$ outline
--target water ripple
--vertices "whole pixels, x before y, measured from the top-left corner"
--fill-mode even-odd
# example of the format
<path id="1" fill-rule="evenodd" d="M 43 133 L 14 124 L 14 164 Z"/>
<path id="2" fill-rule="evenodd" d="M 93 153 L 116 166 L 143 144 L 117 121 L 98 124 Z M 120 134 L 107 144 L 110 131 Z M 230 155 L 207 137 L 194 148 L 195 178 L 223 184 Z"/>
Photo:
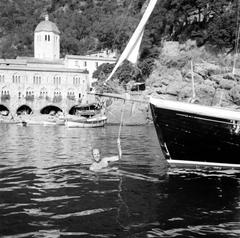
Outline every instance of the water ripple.
<path id="1" fill-rule="evenodd" d="M 102 128 L 88 129 L 84 128 L 69 130 L 64 127 L 21 127 L 0 125 L 1 132 L 0 147 L 0 237 L 12 238 L 33 237 L 140 237 L 239 237 L 240 225 L 240 174 L 231 170 L 224 171 L 208 170 L 169 170 L 167 165 L 160 151 L 154 127 L 122 127 L 121 142 L 123 153 L 122 160 L 116 163 L 117 171 L 106 173 L 92 173 L 88 168 L 91 161 L 91 148 L 100 147 L 103 157 L 117 154 L 117 146 L 116 141 L 119 128 L 114 126 Z"/>
<path id="2" fill-rule="evenodd" d="M 55 215 L 50 218 L 54 219 L 64 219 L 69 217 L 80 216 L 86 216 L 99 213 L 107 212 L 112 210 L 115 208 L 97 208 L 99 209 L 84 210 L 86 211 L 77 212 L 69 214 L 65 214 Z"/>

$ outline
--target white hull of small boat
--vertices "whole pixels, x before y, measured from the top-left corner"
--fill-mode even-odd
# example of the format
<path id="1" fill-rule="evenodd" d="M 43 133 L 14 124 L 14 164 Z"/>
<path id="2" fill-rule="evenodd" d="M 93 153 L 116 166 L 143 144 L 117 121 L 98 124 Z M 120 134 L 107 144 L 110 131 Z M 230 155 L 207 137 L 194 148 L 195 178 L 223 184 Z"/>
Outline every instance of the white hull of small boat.
<path id="1" fill-rule="evenodd" d="M 52 125 L 56 125 L 56 121 L 43 121 L 43 125 L 45 126 Z"/>
<path id="2" fill-rule="evenodd" d="M 42 125 L 47 126 L 52 125 L 56 125 L 56 122 L 54 121 L 39 121 L 29 120 L 25 120 L 26 124 L 29 125 Z"/>
<path id="3" fill-rule="evenodd" d="M 106 116 L 102 116 L 100 117 L 96 117 L 84 120 L 78 120 L 80 121 L 74 120 L 68 120 L 65 122 L 65 126 L 71 128 L 87 128 L 102 127 L 106 124 L 107 118 Z"/>

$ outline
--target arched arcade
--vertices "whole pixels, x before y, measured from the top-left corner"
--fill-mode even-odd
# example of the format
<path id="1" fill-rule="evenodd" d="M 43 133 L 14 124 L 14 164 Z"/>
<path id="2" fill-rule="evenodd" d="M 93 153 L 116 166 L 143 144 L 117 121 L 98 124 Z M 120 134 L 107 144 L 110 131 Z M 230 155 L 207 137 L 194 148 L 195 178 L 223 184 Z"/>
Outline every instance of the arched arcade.
<path id="1" fill-rule="evenodd" d="M 10 113 L 9 109 L 5 106 L 1 104 L 0 105 L 0 116 L 6 116 Z"/>
<path id="2" fill-rule="evenodd" d="M 55 115 L 60 112 L 62 112 L 64 111 L 60 108 L 56 106 L 52 105 L 47 105 L 49 106 L 46 106 L 40 110 L 40 113 L 43 114 L 50 114 Z"/>
<path id="3" fill-rule="evenodd" d="M 16 112 L 17 115 L 24 115 L 28 114 L 28 115 L 33 113 L 33 110 L 27 105 L 23 105 L 19 107 Z"/>

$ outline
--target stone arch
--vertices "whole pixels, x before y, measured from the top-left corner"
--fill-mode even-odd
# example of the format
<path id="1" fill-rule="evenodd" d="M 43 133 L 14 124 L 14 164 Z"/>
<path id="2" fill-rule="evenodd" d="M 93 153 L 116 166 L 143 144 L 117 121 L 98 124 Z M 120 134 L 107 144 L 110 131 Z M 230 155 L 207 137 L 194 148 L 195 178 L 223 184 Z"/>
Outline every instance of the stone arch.
<path id="1" fill-rule="evenodd" d="M 23 105 L 19 107 L 16 111 L 17 115 L 21 115 L 32 114 L 33 112 L 33 110 L 27 105 Z"/>
<path id="2" fill-rule="evenodd" d="M 71 115 L 75 115 L 77 110 L 78 109 L 76 109 L 78 105 L 75 105 L 71 107 L 69 111 L 70 116 Z"/>
<path id="3" fill-rule="evenodd" d="M 7 107 L 2 104 L 0 104 L 0 117 L 2 115 L 3 116 L 7 116 L 10 112 L 10 111 Z"/>
<path id="4" fill-rule="evenodd" d="M 43 107 L 40 111 L 41 114 L 54 114 L 54 115 L 58 113 L 59 112 L 63 112 L 63 110 L 57 106 L 53 105 L 50 105 Z"/>
<path id="5" fill-rule="evenodd" d="M 92 116 L 100 109 L 100 105 L 96 103 L 96 105 L 94 102 L 93 104 L 77 105 L 72 106 L 69 111 L 70 116 L 71 115 L 76 115 L 74 114 L 80 115 L 87 116 L 85 117 Z"/>

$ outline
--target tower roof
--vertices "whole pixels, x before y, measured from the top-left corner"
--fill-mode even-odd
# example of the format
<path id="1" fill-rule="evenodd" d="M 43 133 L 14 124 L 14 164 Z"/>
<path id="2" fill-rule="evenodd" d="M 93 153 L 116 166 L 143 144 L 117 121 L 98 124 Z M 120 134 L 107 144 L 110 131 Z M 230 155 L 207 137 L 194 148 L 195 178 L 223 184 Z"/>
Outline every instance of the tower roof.
<path id="1" fill-rule="evenodd" d="M 58 28 L 55 23 L 54 23 L 50 21 L 49 22 L 48 16 L 46 16 L 44 21 L 41 21 L 37 26 L 35 30 L 35 32 L 53 32 L 57 34 L 60 34 L 60 32 Z"/>

